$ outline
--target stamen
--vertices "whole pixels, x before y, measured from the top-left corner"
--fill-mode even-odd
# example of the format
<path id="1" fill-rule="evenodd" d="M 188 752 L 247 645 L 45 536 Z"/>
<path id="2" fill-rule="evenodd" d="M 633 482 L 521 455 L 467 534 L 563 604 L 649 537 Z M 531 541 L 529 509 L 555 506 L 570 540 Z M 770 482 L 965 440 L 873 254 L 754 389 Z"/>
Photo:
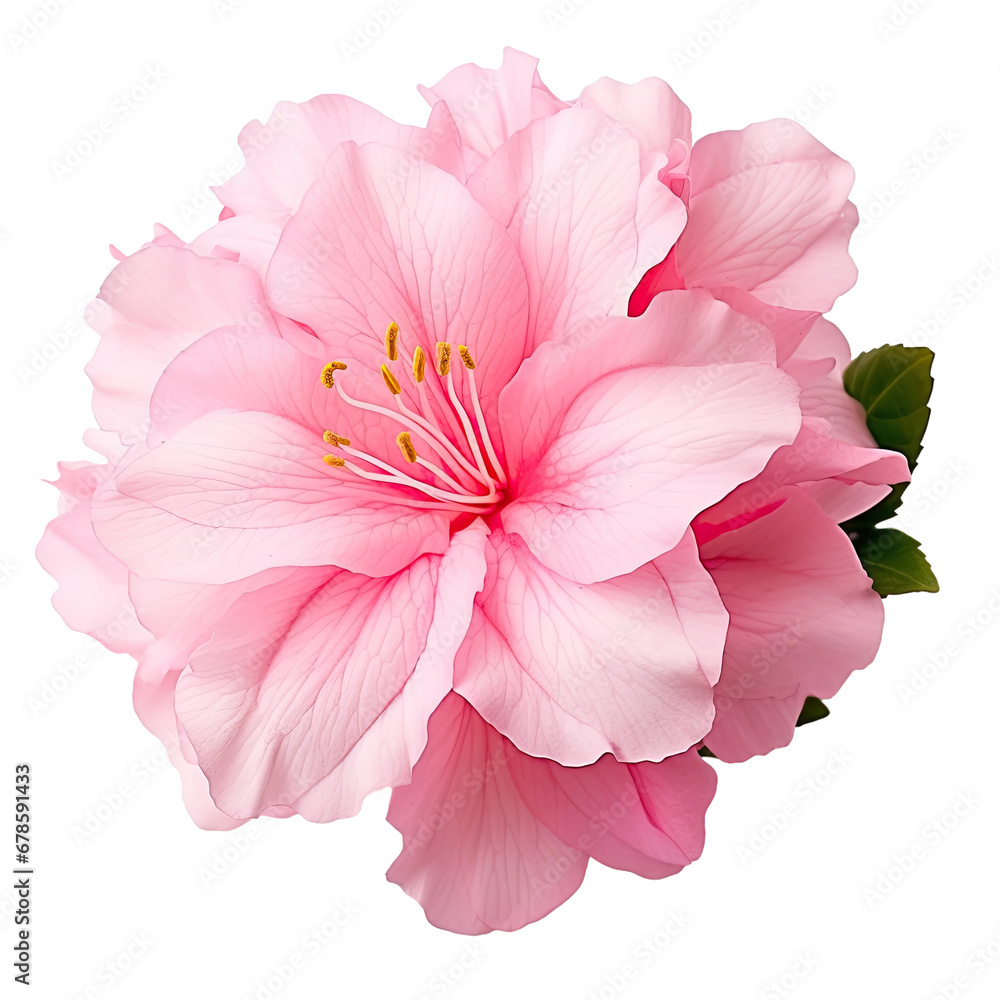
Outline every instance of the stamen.
<path id="1" fill-rule="evenodd" d="M 345 460 L 331 454 L 323 455 L 323 461 L 333 467 L 342 467 L 346 465 Z"/>
<path id="2" fill-rule="evenodd" d="M 401 395 L 401 388 L 399 382 L 385 364 L 383 363 L 381 367 L 382 376 L 391 393 L 396 396 Z"/>
<path id="3" fill-rule="evenodd" d="M 334 372 L 340 370 L 346 370 L 347 365 L 341 362 L 335 361 L 328 364 L 322 369 L 321 376 L 321 382 L 327 388 L 332 388 L 334 384 Z"/>
<path id="4" fill-rule="evenodd" d="M 330 430 L 325 430 L 323 436 L 324 442 L 332 446 L 350 445 L 350 441 L 348 438 L 337 435 L 336 433 Z"/>
<path id="5" fill-rule="evenodd" d="M 397 445 L 406 461 L 414 464 L 417 460 L 417 453 L 412 443 L 409 433 L 404 431 L 398 434 L 396 440 Z"/>
<path id="6" fill-rule="evenodd" d="M 450 363 L 451 345 L 445 342 L 437 342 L 436 347 L 436 357 L 438 374 L 443 377 L 449 373 L 450 367 Z"/>
<path id="7" fill-rule="evenodd" d="M 458 348 L 461 359 L 466 368 L 470 370 L 475 369 L 475 363 L 467 346 L 459 345 Z"/>
<path id="8" fill-rule="evenodd" d="M 466 371 L 469 388 L 469 393 L 471 397 L 480 435 L 500 486 L 505 488 L 507 481 L 503 469 L 491 441 L 486 425 L 478 394 L 474 372 L 474 365 L 466 364 Z"/>
<path id="9" fill-rule="evenodd" d="M 418 345 L 414 352 L 412 367 L 414 378 L 418 385 L 423 382 L 425 375 L 425 353 L 422 348 Z"/>
<path id="10" fill-rule="evenodd" d="M 473 453 L 473 457 L 480 472 L 489 482 L 493 482 L 486 469 L 484 460 L 475 434 L 472 428 L 470 420 L 455 391 L 453 381 L 453 375 L 449 369 L 447 376 L 447 389 L 449 397 L 462 424 L 466 438 Z M 495 485 L 491 488 L 495 490 Z"/>
<path id="11" fill-rule="evenodd" d="M 398 344 L 399 326 L 395 322 L 391 322 L 387 328 L 385 336 L 386 353 L 389 360 L 394 362 L 398 357 Z"/>

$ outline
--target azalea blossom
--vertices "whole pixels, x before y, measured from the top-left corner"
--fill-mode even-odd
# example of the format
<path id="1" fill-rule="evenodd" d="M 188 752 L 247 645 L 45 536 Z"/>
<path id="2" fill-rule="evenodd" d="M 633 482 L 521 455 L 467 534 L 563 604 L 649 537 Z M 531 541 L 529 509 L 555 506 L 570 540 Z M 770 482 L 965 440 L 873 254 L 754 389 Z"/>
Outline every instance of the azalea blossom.
<path id="1" fill-rule="evenodd" d="M 577 889 L 589 859 L 659 879 L 699 856 L 716 773 L 697 748 L 734 762 L 788 743 L 806 695 L 829 696 L 876 655 L 882 607 L 839 522 L 870 507 L 909 474 L 902 455 L 876 449 L 858 405 L 842 390 L 848 343 L 821 314 L 852 283 L 850 167 L 790 121 L 691 140 L 689 112 L 663 81 L 598 82 L 567 103 L 542 85 L 533 59 L 508 49 L 500 71 L 463 66 L 424 93 L 432 107 L 426 128 L 399 125 L 346 96 L 278 106 L 271 124 L 251 123 L 239 137 L 248 165 L 219 189 L 221 221 L 189 244 L 160 227 L 151 243 L 120 260 L 97 299 L 100 346 L 89 366 L 99 430 L 86 439 L 107 461 L 60 466 L 64 509 L 39 544 L 38 559 L 60 581 L 54 604 L 69 624 L 136 658 L 135 710 L 172 753 L 194 821 L 221 830 L 265 814 L 325 822 L 355 814 L 370 791 L 394 788 L 387 818 L 402 834 L 402 851 L 388 875 L 421 902 L 433 924 L 466 933 L 516 928 L 547 913 Z"/>

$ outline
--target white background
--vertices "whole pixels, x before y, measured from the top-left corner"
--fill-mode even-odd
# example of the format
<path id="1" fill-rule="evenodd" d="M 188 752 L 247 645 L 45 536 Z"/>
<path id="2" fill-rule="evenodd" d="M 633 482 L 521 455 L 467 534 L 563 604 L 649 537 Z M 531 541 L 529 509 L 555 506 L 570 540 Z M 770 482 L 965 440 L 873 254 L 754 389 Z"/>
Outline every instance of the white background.
<path id="1" fill-rule="evenodd" d="M 2 133 L 0 224 L 3 444 L 3 771 L 26 759 L 34 767 L 35 997 L 196 998 L 607 998 L 991 998 L 1000 993 L 1000 872 L 996 735 L 1000 696 L 996 498 L 997 272 L 998 230 L 998 9 L 986 0 L 907 0 L 892 22 L 893 0 L 584 1 L 557 20 L 558 0 L 404 0 L 378 37 L 351 59 L 342 47 L 386 0 L 159 0 L 67 0 L 26 45 L 11 40 L 41 5 L 5 0 L 0 18 Z M 80 312 L 112 265 L 108 243 L 133 253 L 160 221 L 189 239 L 215 219 L 204 188 L 239 162 L 235 137 L 246 120 L 266 117 L 276 101 L 343 91 L 405 121 L 422 121 L 427 112 L 415 90 L 465 60 L 497 66 L 504 43 L 537 54 L 548 86 L 567 99 L 601 74 L 632 82 L 653 74 L 667 79 L 694 110 L 695 135 L 791 114 L 855 166 L 864 229 L 851 244 L 862 278 L 832 313 L 858 351 L 888 342 L 927 343 L 937 352 L 933 421 L 903 515 L 934 563 L 942 593 L 889 598 L 883 649 L 874 665 L 850 680 L 825 721 L 799 731 L 792 747 L 745 765 L 722 765 L 703 858 L 677 877 L 655 883 L 593 865 L 580 892 L 548 918 L 520 932 L 468 939 L 430 928 L 417 905 L 382 877 L 400 842 L 383 818 L 388 794 L 375 795 L 356 819 L 323 826 L 292 820 L 248 827 L 258 839 L 197 830 L 181 806 L 178 780 L 130 709 L 131 664 L 67 629 L 48 604 L 54 583 L 33 563 L 33 547 L 55 507 L 55 460 L 88 457 L 79 436 L 92 422 L 84 368 L 97 336 L 81 328 Z M 167 76 L 79 167 L 57 180 L 52 164 L 152 68 Z M 0 888 L 4 981 L 11 976 L 11 890 Z M 266 981 L 296 953 L 304 960 L 289 982 Z M 207 886 L 202 877 L 217 853 L 236 860 Z M 900 686 L 936 672 L 920 694 L 906 699 Z M 84 667 L 72 682 L 59 670 L 80 657 Z M 35 351 L 44 352 L 42 371 L 24 379 Z M 356 913 L 330 937 L 337 910 Z"/>

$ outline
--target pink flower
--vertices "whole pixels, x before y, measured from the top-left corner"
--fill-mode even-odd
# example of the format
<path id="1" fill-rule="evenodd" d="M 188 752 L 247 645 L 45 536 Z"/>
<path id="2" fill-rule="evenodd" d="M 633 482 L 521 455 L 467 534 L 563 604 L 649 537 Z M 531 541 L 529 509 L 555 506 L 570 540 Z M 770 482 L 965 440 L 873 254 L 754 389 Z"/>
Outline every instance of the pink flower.
<path id="1" fill-rule="evenodd" d="M 403 851 L 389 872 L 440 926 L 468 933 L 515 928 L 543 916 L 577 889 L 589 858 L 652 878 L 673 874 L 700 854 L 716 774 L 695 748 L 704 743 L 725 760 L 740 760 L 787 743 L 806 695 L 828 696 L 876 654 L 882 607 L 837 521 L 868 508 L 907 474 L 899 455 L 877 450 L 839 378 L 849 356 L 843 336 L 819 315 L 854 279 L 848 256 L 850 168 L 797 128 L 770 124 L 690 142 L 688 110 L 660 80 L 629 86 L 602 79 L 569 104 L 546 90 L 530 57 L 508 50 L 500 72 L 464 66 L 424 93 L 433 107 L 426 128 L 399 125 L 347 97 L 284 105 L 240 134 L 248 166 L 219 189 L 222 220 L 189 245 L 165 230 L 115 268 L 98 297 L 99 350 L 88 367 L 100 431 L 89 439 L 107 461 L 61 466 L 64 511 L 48 528 L 37 556 L 61 584 L 54 603 L 68 623 L 137 658 L 135 710 L 172 753 L 195 822 L 219 830 L 263 814 L 329 821 L 356 813 L 369 791 L 394 787 L 388 820 L 403 834 Z"/>

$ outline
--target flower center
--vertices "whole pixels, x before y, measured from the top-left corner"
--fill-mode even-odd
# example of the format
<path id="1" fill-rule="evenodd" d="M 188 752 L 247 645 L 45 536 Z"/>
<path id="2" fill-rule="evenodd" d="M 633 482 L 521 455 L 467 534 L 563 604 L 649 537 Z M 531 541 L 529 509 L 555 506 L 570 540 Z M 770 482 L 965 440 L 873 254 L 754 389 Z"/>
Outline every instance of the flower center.
<path id="1" fill-rule="evenodd" d="M 474 359 L 466 345 L 456 345 L 472 409 L 471 417 L 456 392 L 451 343 L 437 342 L 434 369 L 442 391 L 429 394 L 426 380 L 427 360 L 424 350 L 418 344 L 406 365 L 399 362 L 402 345 L 399 326 L 393 321 L 386 330 L 385 343 L 388 362 L 381 365 L 382 379 L 394 402 L 395 409 L 353 398 L 342 386 L 339 373 L 347 370 L 347 364 L 336 360 L 323 367 L 320 380 L 326 388 L 337 391 L 342 400 L 353 407 L 382 415 L 402 427 L 395 440 L 405 462 L 422 467 L 429 475 L 425 480 L 408 475 L 381 459 L 352 445 L 349 437 L 330 430 L 324 431 L 323 440 L 338 451 L 324 456 L 324 461 L 334 469 L 344 469 L 356 476 L 374 482 L 394 483 L 422 493 L 424 497 L 403 502 L 413 506 L 443 508 L 482 515 L 501 500 L 507 481 L 488 432 L 476 384 Z M 414 383 L 418 402 L 415 410 L 404 403 L 400 377 Z"/>

